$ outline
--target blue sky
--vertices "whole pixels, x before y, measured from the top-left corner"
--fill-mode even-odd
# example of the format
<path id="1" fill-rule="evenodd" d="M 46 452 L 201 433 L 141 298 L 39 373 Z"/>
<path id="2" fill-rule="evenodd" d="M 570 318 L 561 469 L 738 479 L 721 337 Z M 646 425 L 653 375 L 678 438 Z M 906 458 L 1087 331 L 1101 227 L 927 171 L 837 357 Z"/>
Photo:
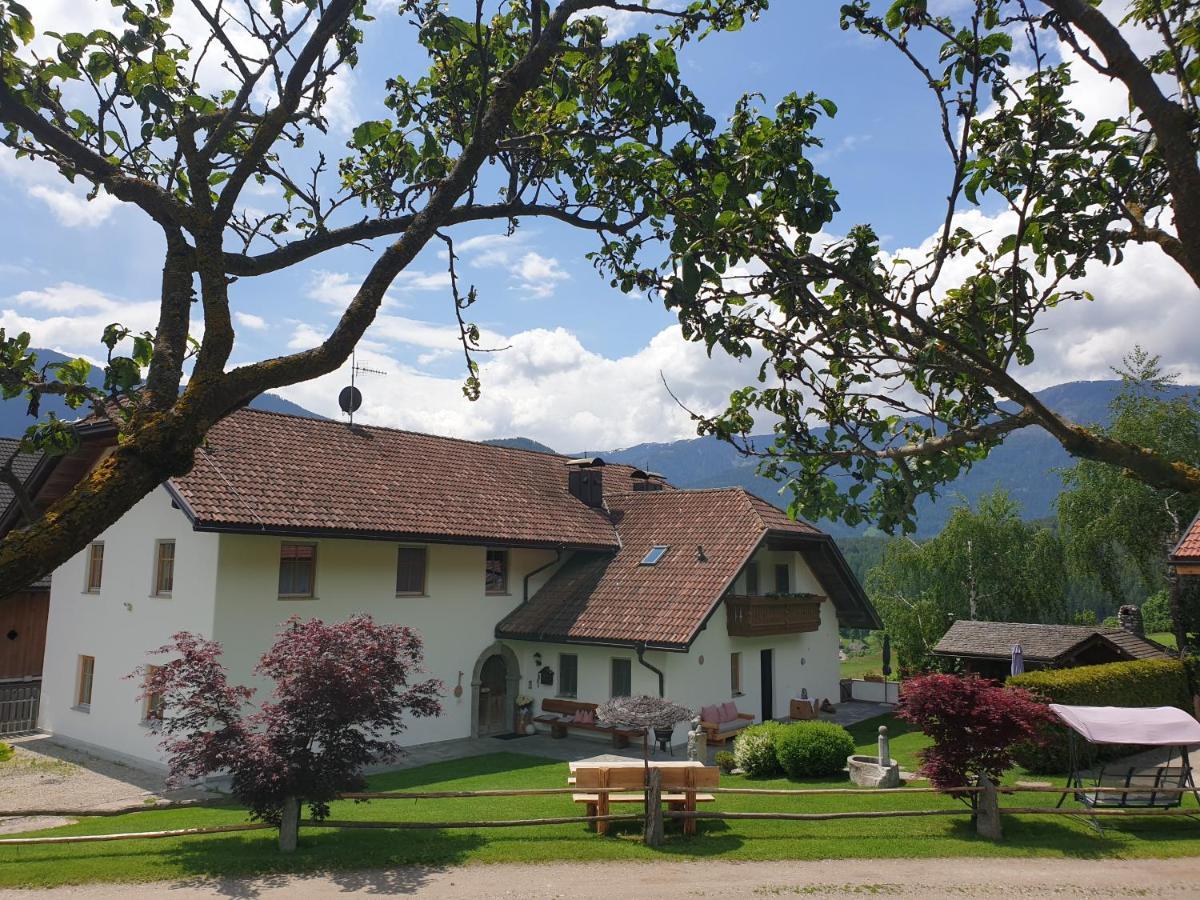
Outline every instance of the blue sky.
<path id="1" fill-rule="evenodd" d="M 387 309 L 365 339 L 359 361 L 389 372 L 360 382 L 368 399 L 361 417 L 376 423 L 479 438 L 523 433 L 562 449 L 598 448 L 689 436 L 694 429 L 662 388 L 660 371 L 692 406 L 712 411 L 753 373 L 728 359 L 706 359 L 701 348 L 682 342 L 672 316 L 658 305 L 611 290 L 583 258 L 594 240 L 555 223 L 532 221 L 506 241 L 497 226 L 479 225 L 454 231 L 463 261 L 461 273 L 482 295 L 473 315 L 495 343 L 514 348 L 484 359 L 484 399 L 473 405 L 461 398 L 462 362 L 454 342 L 453 312 L 438 246 L 427 248 L 392 291 Z M 688 47 L 680 60 L 687 81 L 720 120 L 744 92 L 760 91 L 769 106 L 788 91 L 813 91 L 838 103 L 839 114 L 820 129 L 827 146 L 814 157 L 840 190 L 842 211 L 833 231 L 870 221 L 890 249 L 918 246 L 932 234 L 942 214 L 946 169 L 931 97 L 896 52 L 839 28 L 837 0 L 777 0 L 769 12 L 738 34 L 719 35 Z M 97 358 L 99 329 L 109 320 L 151 328 L 161 261 L 161 238 L 139 213 L 103 196 L 90 203 L 52 171 L 0 155 L 0 326 L 31 330 L 35 344 Z M 1096 303 L 1056 314 L 1030 380 L 1040 385 L 1076 378 L 1104 377 L 1136 339 L 1190 377 L 1200 376 L 1200 357 L 1184 337 L 1197 300 L 1195 288 L 1153 252 L 1132 254 L 1122 272 L 1096 275 L 1103 290 Z M 235 363 L 266 357 L 311 344 L 328 329 L 373 255 L 351 247 L 266 279 L 242 280 L 232 290 L 239 326 Z M 355 122 L 382 116 L 382 81 L 394 73 L 416 75 L 425 65 L 404 23 L 379 2 L 359 66 L 339 87 L 327 146 L 335 155 Z M 81 29 L 112 16 L 107 0 L 44 0 L 33 5 L 45 28 Z M 334 415 L 336 394 L 347 375 L 340 373 L 282 393 L 317 411 Z M 1091 116 L 1121 101 L 1120 92 L 1093 75 L 1080 81 L 1078 103 Z M 628 29 L 634 16 L 618 14 L 611 24 Z M 987 215 L 972 211 L 974 225 L 988 228 Z"/>

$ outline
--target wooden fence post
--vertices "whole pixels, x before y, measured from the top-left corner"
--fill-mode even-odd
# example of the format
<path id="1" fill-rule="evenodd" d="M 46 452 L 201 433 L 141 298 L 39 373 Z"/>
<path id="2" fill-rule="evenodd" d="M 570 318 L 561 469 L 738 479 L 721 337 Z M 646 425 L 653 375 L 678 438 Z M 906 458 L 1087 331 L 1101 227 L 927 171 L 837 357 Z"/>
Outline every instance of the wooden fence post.
<path id="1" fill-rule="evenodd" d="M 647 784 L 645 802 L 644 842 L 647 846 L 656 847 L 661 845 L 663 838 L 663 822 L 661 792 L 661 771 L 657 768 L 649 768 L 647 775 Z"/>
<path id="2" fill-rule="evenodd" d="M 284 799 L 282 807 L 279 834 L 279 848 L 281 852 L 287 853 L 294 852 L 297 846 L 299 826 L 300 800 L 292 795 Z"/>
<path id="3" fill-rule="evenodd" d="M 996 785 L 985 775 L 981 775 L 979 779 L 979 786 L 982 790 L 976 794 L 976 828 L 978 834 L 990 840 L 997 841 L 1002 839 L 1002 827 Z"/>

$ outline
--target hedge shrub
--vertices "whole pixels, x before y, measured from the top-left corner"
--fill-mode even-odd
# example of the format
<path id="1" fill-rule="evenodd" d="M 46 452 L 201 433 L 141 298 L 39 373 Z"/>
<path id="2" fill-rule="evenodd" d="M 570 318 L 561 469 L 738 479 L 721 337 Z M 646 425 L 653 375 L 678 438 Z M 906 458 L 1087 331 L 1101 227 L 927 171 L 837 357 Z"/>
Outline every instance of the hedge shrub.
<path id="1" fill-rule="evenodd" d="M 1008 678 L 1008 684 L 1028 689 L 1046 702 L 1070 705 L 1139 707 L 1174 706 L 1190 712 L 1192 707 L 1188 673 L 1185 663 L 1178 660 L 1140 660 L 1064 669 L 1034 671 Z M 1055 725 L 1049 727 L 1043 746 L 1022 745 L 1016 753 L 1017 763 L 1030 772 L 1041 774 L 1060 774 L 1066 772 L 1069 762 L 1068 736 L 1066 727 Z M 1112 745 L 1096 748 L 1096 760 L 1101 761 L 1127 755 L 1136 750 L 1128 745 Z"/>
<path id="2" fill-rule="evenodd" d="M 845 767 L 847 757 L 855 753 L 857 746 L 852 736 L 844 727 L 828 722 L 812 721 L 796 723 L 782 727 L 775 733 L 775 750 L 779 765 L 791 779 L 809 778 L 839 775 Z"/>
<path id="3" fill-rule="evenodd" d="M 15 754 L 11 745 L 0 741 L 0 762 L 6 761 Z"/>
<path id="4" fill-rule="evenodd" d="M 1066 669 L 1032 671 L 1008 679 L 1008 684 L 1030 690 L 1047 701 L 1070 705 L 1141 707 L 1174 706 L 1189 712 L 1192 706 L 1185 665 L 1178 660 L 1138 660 Z"/>
<path id="5" fill-rule="evenodd" d="M 777 759 L 775 745 L 775 734 L 786 727 L 779 722 L 769 721 L 763 723 L 746 727 L 736 736 L 733 746 L 733 754 L 737 765 L 750 777 L 767 777 L 778 774 L 780 767 Z"/>

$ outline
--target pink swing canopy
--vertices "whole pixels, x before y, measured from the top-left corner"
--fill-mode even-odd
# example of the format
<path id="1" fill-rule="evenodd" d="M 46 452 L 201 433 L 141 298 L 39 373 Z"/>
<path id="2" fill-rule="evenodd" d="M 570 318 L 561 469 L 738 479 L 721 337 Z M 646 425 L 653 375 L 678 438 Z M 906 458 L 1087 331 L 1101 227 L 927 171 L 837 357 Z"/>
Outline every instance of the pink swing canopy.
<path id="1" fill-rule="evenodd" d="M 1069 727 L 1094 744 L 1135 744 L 1155 746 L 1177 746 L 1200 744 L 1200 722 L 1176 707 L 1127 708 L 1121 707 L 1077 706 L 1050 704 L 1050 709 Z"/>

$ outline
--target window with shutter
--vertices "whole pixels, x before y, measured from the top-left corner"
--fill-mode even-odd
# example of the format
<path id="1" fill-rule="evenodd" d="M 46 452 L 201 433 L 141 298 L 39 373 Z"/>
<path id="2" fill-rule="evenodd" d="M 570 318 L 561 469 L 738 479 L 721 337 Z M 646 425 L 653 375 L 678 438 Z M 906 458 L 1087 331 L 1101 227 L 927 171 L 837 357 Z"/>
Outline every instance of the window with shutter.
<path id="1" fill-rule="evenodd" d="M 399 547 L 398 554 L 396 589 L 396 595 L 424 595 L 426 590 L 426 568 L 427 560 L 426 549 L 422 547 Z"/>

